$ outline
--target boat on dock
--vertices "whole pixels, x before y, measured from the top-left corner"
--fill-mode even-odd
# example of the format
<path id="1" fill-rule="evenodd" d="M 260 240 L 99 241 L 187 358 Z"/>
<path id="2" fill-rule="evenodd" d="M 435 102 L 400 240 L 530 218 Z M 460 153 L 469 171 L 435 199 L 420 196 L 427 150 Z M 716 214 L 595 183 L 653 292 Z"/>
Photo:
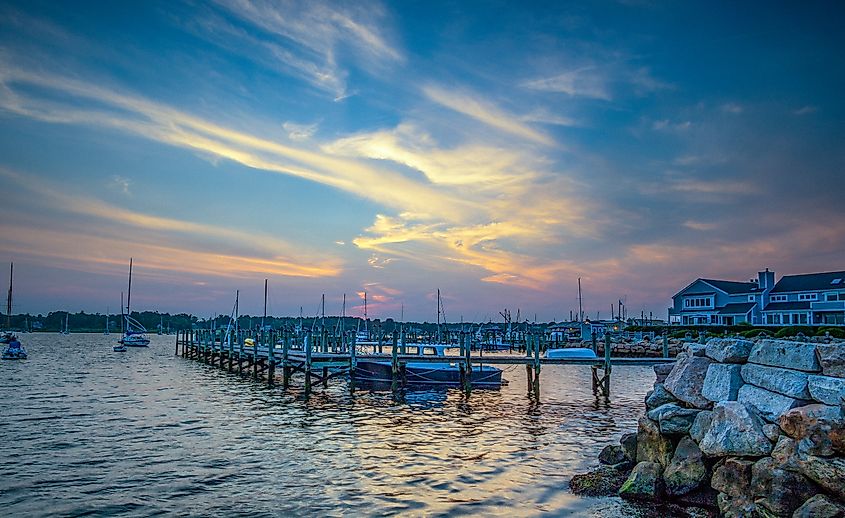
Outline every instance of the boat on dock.
<path id="1" fill-rule="evenodd" d="M 545 356 L 547 358 L 565 359 L 574 358 L 597 358 L 596 354 L 591 348 L 574 347 L 572 348 L 556 348 L 547 350 Z"/>
<path id="2" fill-rule="evenodd" d="M 132 271 L 132 259 L 130 259 L 129 280 L 127 298 L 126 312 L 122 315 L 123 319 L 123 333 L 122 338 L 117 341 L 120 345 L 131 347 L 146 347 L 150 344 L 150 340 L 147 336 L 147 331 L 142 324 L 130 316 L 131 287 Z"/>
<path id="3" fill-rule="evenodd" d="M 447 356 L 444 351 L 452 346 L 448 344 L 407 344 L 405 349 L 412 354 L 431 357 L 433 361 L 416 362 L 412 361 L 404 363 L 404 383 L 408 386 L 424 387 L 447 386 L 460 386 L 462 382 L 462 367 L 461 358 Z M 394 379 L 393 372 L 393 365 L 390 359 L 381 360 L 367 359 L 362 359 L 357 362 L 352 378 L 357 382 L 377 384 L 391 384 Z M 488 365 L 472 365 L 470 379 L 472 387 L 495 388 L 500 388 L 502 383 L 502 370 Z M 442 361 L 435 360 L 442 357 Z"/>

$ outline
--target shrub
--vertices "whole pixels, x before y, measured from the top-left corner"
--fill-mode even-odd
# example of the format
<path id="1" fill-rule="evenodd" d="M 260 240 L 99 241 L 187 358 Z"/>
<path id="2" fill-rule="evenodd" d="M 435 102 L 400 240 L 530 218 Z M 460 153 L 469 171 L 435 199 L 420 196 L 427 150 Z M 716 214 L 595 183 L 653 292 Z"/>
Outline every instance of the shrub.
<path id="1" fill-rule="evenodd" d="M 751 329 L 753 330 L 743 331 L 740 333 L 743 337 L 750 338 L 756 337 L 760 335 L 761 334 L 768 332 L 767 331 L 763 329 Z"/>
<path id="2" fill-rule="evenodd" d="M 829 333 L 831 337 L 838 338 L 845 338 L 845 329 L 836 327 L 820 327 L 816 334 L 819 336 L 823 336 L 827 333 Z"/>

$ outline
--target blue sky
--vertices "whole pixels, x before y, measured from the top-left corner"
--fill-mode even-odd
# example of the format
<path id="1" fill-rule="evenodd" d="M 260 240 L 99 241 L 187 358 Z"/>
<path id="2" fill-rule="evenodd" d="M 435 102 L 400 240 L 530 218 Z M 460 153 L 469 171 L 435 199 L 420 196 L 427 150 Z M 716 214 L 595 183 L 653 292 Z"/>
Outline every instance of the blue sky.
<path id="1" fill-rule="evenodd" d="M 434 290 L 443 290 L 448 319 L 493 320 L 504 307 L 543 320 L 566 318 L 577 306 L 577 279 L 581 276 L 587 315 L 609 317 L 611 304 L 623 297 L 631 314 L 650 311 L 665 318 L 670 296 L 697 276 L 745 280 L 767 266 L 781 274 L 844 269 L 843 176 L 843 9 L 838 3 L 590 2 L 517 4 L 504 2 L 275 2 L 224 0 L 212 2 L 0 2 L 0 187 L 6 195 L 0 237 L 3 259 L 16 262 L 16 310 L 34 312 L 58 309 L 97 311 L 118 307 L 130 255 L 137 263 L 133 297 L 135 309 L 227 314 L 236 288 L 242 290 L 244 311 L 260 313 L 262 280 L 269 277 L 274 314 L 314 314 L 323 292 L 334 314 L 346 292 L 350 314 L 361 314 L 360 294 L 367 291 L 371 317 L 399 317 L 435 320 Z"/>

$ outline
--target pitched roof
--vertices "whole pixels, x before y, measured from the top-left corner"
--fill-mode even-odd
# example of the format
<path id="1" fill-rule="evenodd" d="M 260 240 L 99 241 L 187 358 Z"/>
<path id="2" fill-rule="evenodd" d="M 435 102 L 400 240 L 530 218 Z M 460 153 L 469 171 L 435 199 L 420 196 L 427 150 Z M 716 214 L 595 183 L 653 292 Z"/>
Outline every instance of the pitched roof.
<path id="1" fill-rule="evenodd" d="M 725 314 L 729 315 L 734 314 L 738 314 L 745 315 L 755 306 L 756 302 L 745 302 L 743 303 L 734 303 L 728 304 L 723 307 L 719 309 L 719 314 Z"/>
<path id="2" fill-rule="evenodd" d="M 749 282 L 741 282 L 720 280 L 708 279 L 700 279 L 703 281 L 729 294 L 735 294 L 748 293 L 754 291 L 758 291 L 759 288 L 757 283 Z"/>
<path id="3" fill-rule="evenodd" d="M 800 310 L 809 310 L 811 306 L 809 301 L 793 301 L 789 302 L 778 302 L 770 303 L 765 307 L 764 311 L 777 311 Z"/>
<path id="4" fill-rule="evenodd" d="M 830 289 L 845 288 L 845 271 L 838 271 L 836 272 L 829 272 L 808 274 L 792 275 L 783 276 L 776 284 L 771 293 L 782 292 L 814 291 Z M 842 279 L 836 284 L 831 283 L 836 279 Z"/>

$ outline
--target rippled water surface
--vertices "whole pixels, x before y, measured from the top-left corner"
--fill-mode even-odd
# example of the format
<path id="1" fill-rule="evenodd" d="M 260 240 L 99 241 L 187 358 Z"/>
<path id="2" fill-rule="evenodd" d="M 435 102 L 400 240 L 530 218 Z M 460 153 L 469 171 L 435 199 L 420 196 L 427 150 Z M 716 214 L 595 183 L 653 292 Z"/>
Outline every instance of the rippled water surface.
<path id="1" fill-rule="evenodd" d="M 304 396 L 300 376 L 287 391 L 176 356 L 174 336 L 152 336 L 152 346 L 114 354 L 111 347 L 118 337 L 92 334 L 25 334 L 20 336 L 31 356 L 25 361 L 0 363 L 0 417 L 0 515 L 13 516 L 74 515 L 385 515 L 521 515 L 626 516 L 640 512 L 615 499 L 586 499 L 571 495 L 567 488 L 571 475 L 594 468 L 599 450 L 635 427 L 644 396 L 655 378 L 649 367 L 617 367 L 613 374 L 612 401 L 608 405 L 592 396 L 588 367 L 545 365 L 542 371 L 540 401 L 528 395 L 524 366 L 505 367 L 508 384 L 499 391 L 475 391 L 467 398 L 459 390 L 398 394 L 350 390 L 341 378 Z"/>

